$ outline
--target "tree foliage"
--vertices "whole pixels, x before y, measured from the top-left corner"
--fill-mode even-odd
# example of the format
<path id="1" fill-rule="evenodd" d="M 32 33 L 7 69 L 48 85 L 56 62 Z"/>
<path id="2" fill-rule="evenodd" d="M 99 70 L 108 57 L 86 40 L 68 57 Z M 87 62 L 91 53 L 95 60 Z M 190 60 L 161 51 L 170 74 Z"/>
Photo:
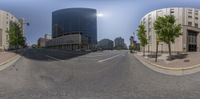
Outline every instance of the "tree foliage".
<path id="1" fill-rule="evenodd" d="M 159 17 L 158 17 L 154 24 L 154 30 L 156 31 L 157 37 L 161 42 L 166 42 L 164 43 L 168 44 L 169 52 L 170 57 L 171 55 L 171 43 L 174 43 L 176 38 L 180 36 L 181 34 L 181 26 L 179 23 L 177 26 L 176 21 L 176 20 L 174 16 L 172 15 L 165 15 L 167 16 Z"/>
<path id="2" fill-rule="evenodd" d="M 141 26 L 140 24 L 137 31 L 138 33 L 138 38 L 140 41 L 140 45 L 143 47 L 148 44 L 147 39 L 145 27 L 142 23 Z"/>
<path id="3" fill-rule="evenodd" d="M 140 45 L 144 48 L 143 53 L 144 56 L 145 52 L 145 45 L 149 44 L 148 43 L 146 33 L 145 26 L 142 24 L 138 26 L 138 31 L 137 29 L 138 35 L 137 33 L 138 37 L 139 41 L 140 39 Z"/>
<path id="4" fill-rule="evenodd" d="M 21 47 L 25 46 L 25 37 L 23 35 L 21 26 L 17 23 L 15 22 L 10 22 L 10 27 L 8 31 L 7 31 L 9 34 L 9 43 L 11 47 L 19 48 L 17 47 L 21 46 Z"/>

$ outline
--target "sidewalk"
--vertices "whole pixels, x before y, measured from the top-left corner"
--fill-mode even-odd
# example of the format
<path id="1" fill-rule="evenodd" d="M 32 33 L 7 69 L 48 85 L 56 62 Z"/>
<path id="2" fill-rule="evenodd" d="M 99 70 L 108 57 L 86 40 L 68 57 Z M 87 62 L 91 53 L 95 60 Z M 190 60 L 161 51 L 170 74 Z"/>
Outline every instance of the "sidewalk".
<path id="1" fill-rule="evenodd" d="M 145 57 L 144 57 L 141 52 L 136 52 L 138 53 L 130 54 L 133 56 L 143 64 L 152 70 L 153 70 L 157 72 L 169 75 L 178 76 L 186 75 L 195 73 L 200 72 L 200 52 L 190 52 L 183 54 L 178 54 L 180 55 L 174 54 L 172 55 L 174 59 L 170 61 L 168 59 L 167 61 L 168 54 L 159 54 L 158 56 L 158 60 L 159 61 L 155 62 L 155 58 L 152 54 L 148 53 L 147 52 Z"/>
<path id="2" fill-rule="evenodd" d="M 159 61 L 155 62 L 155 56 L 153 54 L 147 53 L 146 52 L 146 56 L 143 56 L 142 52 L 138 52 L 134 54 L 135 57 L 142 61 L 143 61 L 157 65 L 162 66 L 168 68 L 188 68 L 193 67 L 199 65 L 200 67 L 200 52 L 190 52 L 183 54 L 174 54 L 171 56 L 175 59 L 169 61 L 168 59 L 167 61 L 168 53 L 163 54 L 159 54 L 158 56 L 158 60 Z"/>
<path id="3" fill-rule="evenodd" d="M 6 63 L 8 61 L 17 56 L 17 54 L 13 52 L 0 52 L 0 65 L 2 65 Z"/>

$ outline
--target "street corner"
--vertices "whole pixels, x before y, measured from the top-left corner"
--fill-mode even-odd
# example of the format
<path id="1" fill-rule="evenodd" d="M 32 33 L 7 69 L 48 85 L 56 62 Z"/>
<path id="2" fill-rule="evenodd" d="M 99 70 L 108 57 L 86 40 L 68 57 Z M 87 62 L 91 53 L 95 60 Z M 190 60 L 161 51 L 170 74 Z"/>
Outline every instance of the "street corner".
<path id="1" fill-rule="evenodd" d="M 155 62 L 155 58 L 150 58 L 147 53 L 144 57 L 141 52 L 139 52 L 132 55 L 134 56 L 134 57 L 143 64 L 147 67 L 157 72 L 169 75 L 172 75 L 179 76 L 192 74 L 200 71 L 200 63 L 198 63 L 198 58 L 194 58 L 197 57 L 193 55 L 193 53 L 191 54 L 189 53 L 188 57 L 183 59 L 176 59 L 169 61 L 164 60 L 162 57 L 159 57 L 157 62 Z M 167 55 L 162 55 L 165 56 Z M 191 60 L 192 59 L 194 60 Z"/>
<path id="2" fill-rule="evenodd" d="M 1 52 L 0 55 L 0 71 L 4 70 L 5 69 L 13 64 L 18 61 L 21 57 L 22 56 L 13 52 Z"/>

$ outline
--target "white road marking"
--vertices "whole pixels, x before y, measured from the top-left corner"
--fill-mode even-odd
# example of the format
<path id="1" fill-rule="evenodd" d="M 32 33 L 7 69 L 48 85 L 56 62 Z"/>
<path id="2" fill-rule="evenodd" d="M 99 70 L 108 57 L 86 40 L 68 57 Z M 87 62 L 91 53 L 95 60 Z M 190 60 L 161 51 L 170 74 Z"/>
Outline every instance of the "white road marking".
<path id="1" fill-rule="evenodd" d="M 61 60 L 54 57 L 47 55 L 46 54 L 47 57 L 52 59 L 60 61 Z"/>
<path id="2" fill-rule="evenodd" d="M 122 54 L 119 54 L 114 56 L 101 60 L 97 61 L 99 62 L 104 62 L 112 59 L 117 57 L 121 55 Z"/>

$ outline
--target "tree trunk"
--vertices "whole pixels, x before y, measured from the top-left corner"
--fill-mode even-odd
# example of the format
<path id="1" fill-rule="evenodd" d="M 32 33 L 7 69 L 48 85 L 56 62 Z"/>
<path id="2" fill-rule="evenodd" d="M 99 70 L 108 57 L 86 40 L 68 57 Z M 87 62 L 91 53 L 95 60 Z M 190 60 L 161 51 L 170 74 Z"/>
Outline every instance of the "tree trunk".
<path id="1" fill-rule="evenodd" d="M 143 47 L 143 56 L 145 56 L 145 47 Z"/>
<path id="2" fill-rule="evenodd" d="M 171 43 L 168 43 L 169 55 L 169 56 L 170 61 L 172 57 L 171 56 Z"/>
<path id="3" fill-rule="evenodd" d="M 156 51 L 155 62 L 157 62 L 157 58 L 158 50 L 158 41 L 156 41 Z"/>

